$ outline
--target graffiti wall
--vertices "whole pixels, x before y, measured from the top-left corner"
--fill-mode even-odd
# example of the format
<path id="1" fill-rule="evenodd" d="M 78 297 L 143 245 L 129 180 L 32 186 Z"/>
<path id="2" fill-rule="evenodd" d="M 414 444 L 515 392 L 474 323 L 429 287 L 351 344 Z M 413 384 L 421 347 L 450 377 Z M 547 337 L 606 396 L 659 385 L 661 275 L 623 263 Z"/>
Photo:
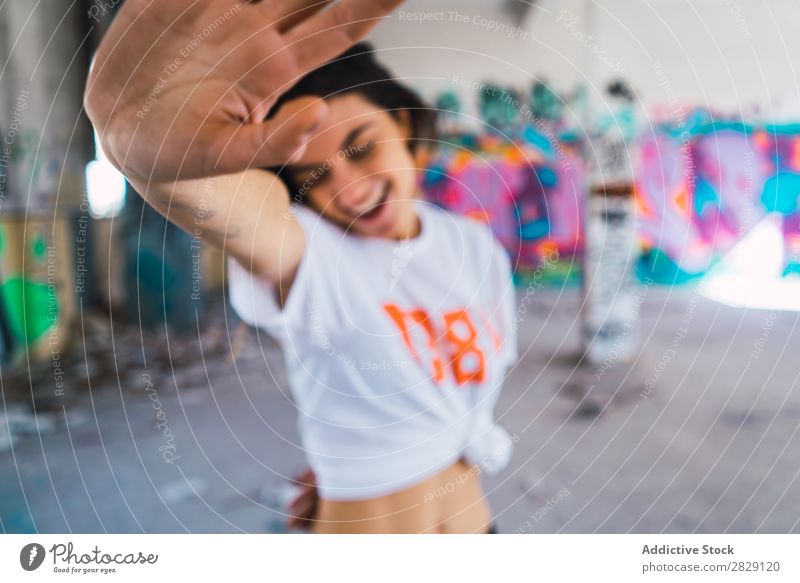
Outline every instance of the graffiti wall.
<path id="1" fill-rule="evenodd" d="M 659 281 L 680 282 L 701 276 L 757 224 L 770 214 L 775 214 L 783 225 L 784 245 L 784 276 L 800 272 L 800 126 L 766 127 L 760 128 L 739 123 L 714 121 L 697 114 L 698 123 L 688 132 L 663 128 L 659 133 L 642 140 L 639 151 L 641 161 L 637 187 L 640 238 L 644 254 L 639 272 L 651 274 Z"/>
<path id="2" fill-rule="evenodd" d="M 543 140 L 538 143 L 522 142 L 511 144 L 491 136 L 465 137 L 451 143 L 429 167 L 425 176 L 423 189 L 430 200 L 443 207 L 489 223 L 495 235 L 510 253 L 520 280 L 534 275 L 548 284 L 576 279 L 582 248 L 582 199 L 584 192 L 584 174 L 576 153 L 563 148 L 558 160 L 553 149 Z"/>
<path id="3" fill-rule="evenodd" d="M 697 111 L 680 127 L 661 126 L 636 143 L 637 174 L 636 189 L 638 239 L 642 252 L 638 274 L 661 283 L 682 283 L 703 276 L 714 264 L 768 214 L 779 217 L 784 229 L 784 275 L 800 274 L 800 125 L 757 127 L 713 118 L 709 112 Z M 585 176 L 578 140 L 568 133 L 540 122 L 527 124 L 513 134 L 488 131 L 481 135 L 454 135 L 429 166 L 422 185 L 429 199 L 442 206 L 487 222 L 515 260 L 518 282 L 533 279 L 546 285 L 577 281 L 583 248 L 582 223 Z"/>

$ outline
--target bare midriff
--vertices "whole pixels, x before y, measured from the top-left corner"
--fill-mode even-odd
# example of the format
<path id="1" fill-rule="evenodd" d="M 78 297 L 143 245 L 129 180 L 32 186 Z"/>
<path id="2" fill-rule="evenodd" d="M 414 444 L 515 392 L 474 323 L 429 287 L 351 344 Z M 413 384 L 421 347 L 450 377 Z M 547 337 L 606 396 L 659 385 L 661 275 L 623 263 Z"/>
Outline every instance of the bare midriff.
<path id="1" fill-rule="evenodd" d="M 490 528 L 491 514 L 480 484 L 480 471 L 477 467 L 460 460 L 451 466 L 418 484 L 386 495 L 364 500 L 331 500 L 321 499 L 312 532 L 323 534 L 342 533 L 485 533 Z"/>

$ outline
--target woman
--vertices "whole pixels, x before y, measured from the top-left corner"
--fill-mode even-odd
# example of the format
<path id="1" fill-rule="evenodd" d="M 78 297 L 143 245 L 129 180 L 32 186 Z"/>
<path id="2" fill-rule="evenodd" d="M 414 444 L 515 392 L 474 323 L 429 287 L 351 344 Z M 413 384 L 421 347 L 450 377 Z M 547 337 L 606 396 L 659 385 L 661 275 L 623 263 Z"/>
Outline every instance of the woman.
<path id="1" fill-rule="evenodd" d="M 430 112 L 374 62 L 366 47 L 358 47 L 297 83 L 297 79 L 345 49 L 398 2 L 346 0 L 320 12 L 325 3 L 293 0 L 232 5 L 228 0 L 152 2 L 126 1 L 98 52 L 87 87 L 86 107 L 109 157 L 151 205 L 198 239 L 221 247 L 230 257 L 230 301 L 242 319 L 271 333 L 283 344 L 291 388 L 298 407 L 300 430 L 320 498 L 314 532 L 490 532 L 492 520 L 479 483 L 479 472 L 501 470 L 511 454 L 511 438 L 494 422 L 492 413 L 506 369 L 516 357 L 510 262 L 485 225 L 435 209 L 419 197 L 419 155 L 434 126 Z M 198 46 L 197 31 L 210 31 Z M 213 32 L 206 24 L 225 22 Z"/>
<path id="2" fill-rule="evenodd" d="M 298 408 L 302 441 L 314 472 L 320 501 L 312 528 L 317 532 L 481 532 L 489 529 L 490 515 L 478 482 L 479 469 L 498 470 L 510 455 L 510 437 L 493 423 L 492 412 L 504 374 L 517 355 L 512 325 L 514 307 L 509 260 L 486 226 L 443 212 L 421 201 L 418 154 L 431 143 L 435 121 L 431 110 L 376 63 L 369 46 L 362 44 L 304 78 L 278 102 L 278 106 L 307 95 L 324 95 L 329 113 L 301 157 L 273 171 L 284 179 L 288 191 L 280 197 L 292 201 L 292 213 L 303 231 L 303 241 L 286 241 L 283 246 L 298 245 L 281 277 L 275 283 L 253 275 L 247 264 L 231 260 L 229 280 L 231 304 L 244 321 L 268 331 L 281 342 L 286 359 L 290 386 Z"/>

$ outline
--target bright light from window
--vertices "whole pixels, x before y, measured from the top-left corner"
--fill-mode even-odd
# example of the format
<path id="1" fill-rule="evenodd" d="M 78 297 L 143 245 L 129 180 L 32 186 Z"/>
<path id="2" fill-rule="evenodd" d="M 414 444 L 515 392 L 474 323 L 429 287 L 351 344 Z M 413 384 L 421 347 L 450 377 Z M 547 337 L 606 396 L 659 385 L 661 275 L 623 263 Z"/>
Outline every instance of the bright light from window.
<path id="1" fill-rule="evenodd" d="M 95 218 L 110 218 L 118 215 L 124 206 L 125 200 L 125 180 L 123 176 L 107 159 L 99 145 L 98 136 L 95 132 L 95 143 L 98 158 L 86 165 L 86 183 L 91 216 Z"/>
<path id="2" fill-rule="evenodd" d="M 700 292 L 710 299 L 736 307 L 771 310 L 800 311 L 800 276 L 781 277 L 784 267 L 784 240 L 782 230 L 782 217 L 777 214 L 770 214 L 763 220 L 729 252 L 709 274 L 700 285 Z"/>

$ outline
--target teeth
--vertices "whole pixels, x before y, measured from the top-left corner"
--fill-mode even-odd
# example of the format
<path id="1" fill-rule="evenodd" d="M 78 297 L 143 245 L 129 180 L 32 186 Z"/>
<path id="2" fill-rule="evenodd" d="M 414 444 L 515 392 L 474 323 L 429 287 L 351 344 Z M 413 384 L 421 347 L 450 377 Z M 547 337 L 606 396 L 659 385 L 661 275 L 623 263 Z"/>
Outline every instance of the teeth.
<path id="1" fill-rule="evenodd" d="M 367 214 L 371 212 L 377 208 L 384 199 L 384 193 L 381 194 L 371 205 L 366 207 L 362 210 L 356 213 L 358 215 L 362 215 Z"/>
<path id="2" fill-rule="evenodd" d="M 367 207 L 356 214 L 361 215 L 367 214 L 376 208 L 379 202 L 379 200 L 372 205 Z"/>

